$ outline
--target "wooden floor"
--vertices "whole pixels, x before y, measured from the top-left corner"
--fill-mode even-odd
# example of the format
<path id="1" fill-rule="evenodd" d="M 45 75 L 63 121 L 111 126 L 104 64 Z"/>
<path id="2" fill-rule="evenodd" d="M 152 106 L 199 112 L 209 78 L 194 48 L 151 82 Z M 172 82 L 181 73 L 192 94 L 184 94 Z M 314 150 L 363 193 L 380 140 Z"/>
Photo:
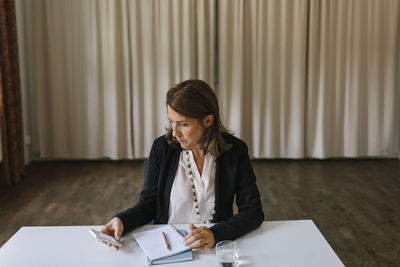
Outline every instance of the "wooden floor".
<path id="1" fill-rule="evenodd" d="M 400 160 L 330 160 L 326 161 L 310 160 L 256 160 L 253 164 L 257 177 L 257 182 L 262 195 L 263 207 L 266 216 L 264 220 L 285 220 L 312 219 L 346 266 L 400 266 Z M 124 162 L 77 162 L 35 163 L 28 165 L 27 176 L 23 182 L 12 188 L 0 187 L 0 247 L 22 226 L 55 225 L 97 225 L 106 223 L 115 213 L 132 205 L 138 198 L 142 185 L 142 161 L 126 161 Z"/>

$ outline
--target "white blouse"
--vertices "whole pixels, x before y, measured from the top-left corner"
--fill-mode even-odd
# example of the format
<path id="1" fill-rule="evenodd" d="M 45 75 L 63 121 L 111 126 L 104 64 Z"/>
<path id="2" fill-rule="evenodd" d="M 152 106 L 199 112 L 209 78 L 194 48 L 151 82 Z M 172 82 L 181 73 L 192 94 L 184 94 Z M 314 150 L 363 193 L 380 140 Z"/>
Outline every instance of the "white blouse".
<path id="1" fill-rule="evenodd" d="M 202 175 L 200 175 L 191 150 L 185 150 L 181 152 L 178 166 L 170 194 L 169 215 L 169 224 L 176 223 L 200 223 L 199 219 L 196 213 L 195 208 L 193 195 L 191 187 L 191 182 L 188 173 L 188 163 L 186 157 L 186 151 L 189 151 L 190 161 L 192 173 L 198 199 L 200 217 L 204 221 L 208 221 L 214 208 L 215 194 L 215 178 L 216 168 L 215 157 L 208 153 L 206 154 L 203 168 Z"/>

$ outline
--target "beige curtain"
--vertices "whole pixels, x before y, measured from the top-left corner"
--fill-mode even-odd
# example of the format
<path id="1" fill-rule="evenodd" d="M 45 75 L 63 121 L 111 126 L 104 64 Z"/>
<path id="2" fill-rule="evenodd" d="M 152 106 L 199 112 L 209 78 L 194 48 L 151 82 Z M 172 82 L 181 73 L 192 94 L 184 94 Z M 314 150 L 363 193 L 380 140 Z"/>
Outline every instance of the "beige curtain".
<path id="1" fill-rule="evenodd" d="M 220 80 L 218 89 L 222 115 L 228 127 L 247 142 L 251 156 L 259 157 L 299 158 L 304 157 L 304 127 L 306 60 L 307 28 L 307 0 L 291 1 L 262 0 L 256 1 L 234 0 L 220 0 L 219 15 L 219 67 Z"/>
<path id="2" fill-rule="evenodd" d="M 93 158 L 108 157 L 113 159 L 136 158 L 147 157 L 153 139 L 164 132 L 167 123 L 165 101 L 165 94 L 169 86 L 188 78 L 201 78 L 213 85 L 214 63 L 214 1 L 192 0 L 158 1 L 154 0 L 124 1 L 36 0 L 32 6 L 35 84 L 39 143 L 42 158 Z"/>
<path id="3" fill-rule="evenodd" d="M 219 16 L 220 22 L 219 32 L 220 74 L 219 92 L 223 115 L 229 127 L 248 143 L 251 155 L 260 158 L 345 157 L 382 156 L 397 157 L 399 152 L 399 104 L 396 92 L 396 75 L 398 70 L 399 4 L 397 0 L 370 1 L 358 0 L 323 1 L 318 0 L 302 1 L 268 1 L 220 0 Z"/>
<path id="4" fill-rule="evenodd" d="M 35 86 L 37 98 L 38 129 L 41 158 L 90 158 L 108 156 L 112 158 L 125 157 L 131 154 L 130 132 L 129 93 L 127 79 L 130 70 L 123 67 L 127 64 L 127 48 L 123 40 L 127 38 L 127 25 L 126 14 L 123 8 L 123 2 L 118 1 L 114 3 L 103 1 L 61 1 L 37 1 L 32 5 L 33 13 L 34 68 L 36 77 Z"/>
<path id="5" fill-rule="evenodd" d="M 307 86 L 307 97 L 306 132 L 307 156 L 321 158 L 329 157 L 398 156 L 399 150 L 399 103 L 396 96 L 396 77 L 399 65 L 399 16 L 400 0 L 346 0 L 328 1 L 310 0 L 309 47 Z"/>
<path id="6" fill-rule="evenodd" d="M 399 69 L 399 0 L 345 0 L 331 1 L 309 0 L 219 0 L 218 14 L 214 13 L 216 0 L 158 0 L 117 1 L 95 0 L 35 0 L 32 4 L 32 21 L 26 20 L 32 27 L 33 52 L 28 73 L 32 73 L 32 91 L 36 94 L 37 128 L 41 158 L 97 158 L 106 157 L 117 159 L 147 157 L 153 139 L 163 133 L 167 122 L 164 101 L 167 87 L 188 78 L 203 78 L 213 86 L 217 83 L 222 116 L 227 126 L 248 143 L 251 156 L 258 158 L 276 158 L 385 156 L 398 157 L 400 135 L 399 94 L 396 90 L 396 75 Z M 218 54 L 214 54 L 215 35 L 216 15 L 218 19 Z M 214 82 L 214 62 L 218 58 L 218 82 Z"/>
<path id="7" fill-rule="evenodd" d="M 152 143 L 155 137 L 165 133 L 167 122 L 165 99 L 168 88 L 181 81 L 191 78 L 197 78 L 204 79 L 213 86 L 214 68 L 214 45 L 215 6 L 213 0 L 204 1 L 200 0 L 192 1 L 181 0 L 169 1 L 129 1 L 128 9 L 131 41 L 129 54 L 131 66 L 131 76 L 132 124 L 133 157 L 147 157 Z"/>

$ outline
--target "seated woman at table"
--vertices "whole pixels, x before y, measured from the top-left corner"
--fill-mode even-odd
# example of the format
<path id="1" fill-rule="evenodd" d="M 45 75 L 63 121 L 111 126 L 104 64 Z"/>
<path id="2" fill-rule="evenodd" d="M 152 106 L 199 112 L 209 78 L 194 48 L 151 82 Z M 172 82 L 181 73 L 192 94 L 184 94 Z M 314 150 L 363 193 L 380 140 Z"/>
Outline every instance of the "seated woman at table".
<path id="1" fill-rule="evenodd" d="M 185 238 L 185 243 L 195 251 L 211 247 L 221 240 L 233 240 L 257 228 L 262 222 L 264 217 L 255 175 L 249 158 L 247 145 L 241 140 L 233 136 L 223 125 L 220 118 L 218 101 L 214 92 L 206 82 L 199 80 L 187 80 L 169 89 L 166 99 L 167 113 L 170 123 L 166 135 L 157 138 L 153 143 L 148 160 L 145 164 L 144 179 L 144 185 L 138 202 L 135 206 L 119 213 L 103 227 L 102 232 L 120 240 L 121 235 L 141 226 L 153 222 L 159 224 L 189 223 L 190 232 Z M 238 209 L 238 213 L 233 215 L 233 202 L 235 196 Z M 192 224 L 207 224 L 217 223 L 210 227 L 202 226 L 196 227 Z"/>

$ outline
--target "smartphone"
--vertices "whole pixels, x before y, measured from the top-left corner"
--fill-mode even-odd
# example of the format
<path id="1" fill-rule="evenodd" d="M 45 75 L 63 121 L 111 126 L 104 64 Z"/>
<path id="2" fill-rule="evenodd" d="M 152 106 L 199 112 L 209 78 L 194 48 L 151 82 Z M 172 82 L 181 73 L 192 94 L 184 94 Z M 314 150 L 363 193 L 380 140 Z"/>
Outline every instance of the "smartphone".
<path id="1" fill-rule="evenodd" d="M 91 228 L 90 227 L 89 231 L 95 238 L 101 241 L 104 241 L 113 245 L 120 247 L 122 247 L 122 244 L 116 240 L 112 237 L 108 235 L 104 234 L 99 231 L 95 230 Z"/>

